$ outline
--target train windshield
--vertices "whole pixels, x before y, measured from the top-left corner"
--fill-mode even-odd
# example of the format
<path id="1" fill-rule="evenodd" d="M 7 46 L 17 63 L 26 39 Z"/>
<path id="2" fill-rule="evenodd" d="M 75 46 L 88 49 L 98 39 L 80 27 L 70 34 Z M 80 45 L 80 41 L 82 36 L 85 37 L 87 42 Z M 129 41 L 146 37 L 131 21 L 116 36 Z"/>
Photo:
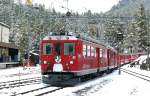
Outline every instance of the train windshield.
<path id="1" fill-rule="evenodd" d="M 44 44 L 43 49 L 44 56 L 45 55 L 50 55 L 52 52 L 52 45 L 53 44 L 48 43 Z"/>
<path id="2" fill-rule="evenodd" d="M 64 43 L 64 55 L 75 55 L 75 44 L 73 43 Z"/>
<path id="3" fill-rule="evenodd" d="M 56 55 L 60 55 L 61 53 L 61 44 L 60 43 L 56 43 L 55 45 L 54 43 L 54 47 L 56 54 Z"/>

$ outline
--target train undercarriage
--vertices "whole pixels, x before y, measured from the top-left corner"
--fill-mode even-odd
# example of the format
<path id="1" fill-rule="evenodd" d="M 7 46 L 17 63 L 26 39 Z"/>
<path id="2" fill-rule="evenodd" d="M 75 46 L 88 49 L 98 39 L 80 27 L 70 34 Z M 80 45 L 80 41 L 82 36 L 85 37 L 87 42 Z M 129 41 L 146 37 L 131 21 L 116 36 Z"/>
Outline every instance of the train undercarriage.
<path id="1" fill-rule="evenodd" d="M 78 83 L 79 83 L 80 79 L 79 81 L 78 79 L 73 73 L 65 72 L 55 72 L 51 73 L 50 71 L 50 73 L 42 75 L 42 79 L 43 83 L 49 84 L 53 86 L 72 86 Z"/>
<path id="2" fill-rule="evenodd" d="M 107 74 L 111 73 L 114 69 L 109 70 L 99 71 L 98 71 L 95 73 L 85 75 L 79 76 L 76 75 L 76 74 L 69 72 L 54 72 L 42 73 L 42 79 L 43 83 L 52 85 L 53 86 L 73 86 L 78 84 L 89 80 L 97 77 L 103 75 L 101 74 L 107 73 Z"/>

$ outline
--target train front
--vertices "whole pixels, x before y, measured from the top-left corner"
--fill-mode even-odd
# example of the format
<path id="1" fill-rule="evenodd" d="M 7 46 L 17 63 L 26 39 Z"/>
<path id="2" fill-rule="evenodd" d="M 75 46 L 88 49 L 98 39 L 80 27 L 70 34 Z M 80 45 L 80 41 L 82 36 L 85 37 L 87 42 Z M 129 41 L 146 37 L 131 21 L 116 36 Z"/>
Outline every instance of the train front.
<path id="1" fill-rule="evenodd" d="M 76 71 L 78 71 L 78 62 L 77 57 L 79 53 L 80 55 L 80 47 L 77 46 L 80 46 L 80 42 L 76 37 L 72 36 L 48 36 L 42 40 L 41 45 L 41 64 L 42 78 L 43 82 L 49 84 L 53 84 L 58 83 L 58 84 L 63 81 L 66 81 L 74 77 Z"/>

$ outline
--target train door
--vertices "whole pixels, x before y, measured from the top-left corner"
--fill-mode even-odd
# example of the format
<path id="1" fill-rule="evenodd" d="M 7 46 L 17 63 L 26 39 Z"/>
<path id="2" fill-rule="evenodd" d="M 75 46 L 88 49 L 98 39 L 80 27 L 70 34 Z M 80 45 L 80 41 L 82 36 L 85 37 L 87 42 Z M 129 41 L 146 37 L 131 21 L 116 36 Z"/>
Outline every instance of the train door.
<path id="1" fill-rule="evenodd" d="M 62 51 L 62 44 L 60 43 L 54 43 L 54 50 L 55 56 L 61 56 L 62 54 L 61 49 Z"/>
<path id="2" fill-rule="evenodd" d="M 111 65 L 111 53 L 110 49 L 107 49 L 107 59 L 108 67 L 112 66 Z"/>
<path id="3" fill-rule="evenodd" d="M 106 70 L 105 66 L 106 68 L 106 58 L 104 57 L 107 57 L 105 53 L 105 49 L 101 48 L 100 49 L 99 55 L 100 59 L 100 70 L 102 71 Z"/>
<path id="4" fill-rule="evenodd" d="M 96 48 L 96 58 L 98 71 L 100 71 L 100 48 Z"/>
<path id="5" fill-rule="evenodd" d="M 108 64 L 107 60 L 108 62 L 107 53 L 107 49 L 104 49 L 103 57 L 104 59 L 104 66 L 107 70 L 108 66 Z"/>
<path id="6" fill-rule="evenodd" d="M 91 57 L 91 46 L 89 44 L 87 47 L 87 66 L 89 66 L 90 69 L 91 59 L 90 61 Z M 88 68 L 89 67 L 87 67 L 87 68 Z"/>
<path id="7" fill-rule="evenodd" d="M 62 48 L 62 43 L 58 42 L 54 42 L 56 43 L 53 43 L 53 51 L 54 55 L 53 53 L 54 62 L 55 62 L 53 66 L 53 71 L 56 72 L 60 72 L 64 70 L 64 69 L 63 65 L 61 61 L 62 61 L 62 52 L 63 46 Z"/>
<path id="8" fill-rule="evenodd" d="M 118 53 L 114 52 L 114 58 L 115 62 L 114 60 L 115 64 L 115 67 L 117 67 L 117 54 Z"/>
<path id="9" fill-rule="evenodd" d="M 84 66 L 84 65 L 88 64 L 87 53 L 87 45 L 85 44 L 83 44 L 83 54 L 82 52 L 83 56 L 82 61 L 84 62 L 80 62 L 81 67 L 79 68 L 83 68 Z M 80 59 L 80 61 L 81 61 L 81 60 Z"/>

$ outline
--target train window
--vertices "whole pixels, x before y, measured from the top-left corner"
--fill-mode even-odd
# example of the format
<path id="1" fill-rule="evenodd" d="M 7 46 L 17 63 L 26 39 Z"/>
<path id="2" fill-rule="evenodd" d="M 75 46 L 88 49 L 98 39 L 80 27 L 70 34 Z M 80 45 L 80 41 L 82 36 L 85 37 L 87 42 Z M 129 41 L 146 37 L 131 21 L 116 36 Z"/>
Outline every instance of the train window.
<path id="1" fill-rule="evenodd" d="M 75 55 L 75 44 L 73 43 L 64 43 L 64 55 Z"/>
<path id="2" fill-rule="evenodd" d="M 83 45 L 83 56 L 86 56 L 86 45 Z"/>
<path id="3" fill-rule="evenodd" d="M 95 48 L 91 47 L 91 56 L 94 56 L 94 49 Z"/>
<path id="4" fill-rule="evenodd" d="M 43 50 L 44 55 L 48 55 L 52 53 L 52 44 L 48 43 L 46 43 L 45 45 L 44 43 Z"/>
<path id="5" fill-rule="evenodd" d="M 100 58 L 102 58 L 102 54 L 103 50 L 101 48 L 100 50 Z"/>
<path id="6" fill-rule="evenodd" d="M 90 56 L 90 46 L 88 46 L 87 49 L 87 56 Z"/>

